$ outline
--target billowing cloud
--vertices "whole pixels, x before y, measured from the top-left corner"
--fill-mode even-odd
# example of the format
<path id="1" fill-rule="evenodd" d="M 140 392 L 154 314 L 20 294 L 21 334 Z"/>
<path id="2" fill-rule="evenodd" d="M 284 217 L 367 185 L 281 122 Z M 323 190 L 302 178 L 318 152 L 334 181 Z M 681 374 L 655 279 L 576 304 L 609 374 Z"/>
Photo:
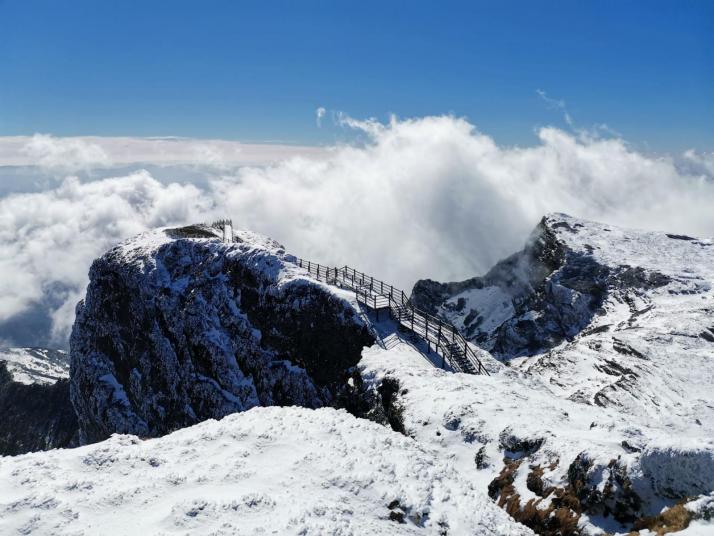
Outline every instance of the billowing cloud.
<path id="1" fill-rule="evenodd" d="M 416 279 L 426 277 L 450 281 L 483 273 L 496 261 L 520 248 L 531 229 L 545 212 L 558 211 L 620 225 L 704 236 L 714 236 L 714 183 L 710 155 L 691 152 L 677 158 L 639 153 L 618 138 L 599 138 L 552 128 L 540 129 L 536 146 L 524 148 L 500 146 L 465 120 L 448 116 L 403 120 L 392 119 L 386 124 L 340 116 L 340 123 L 363 132 L 362 144 L 329 147 L 316 156 L 309 154 L 294 155 L 267 165 L 220 169 L 196 183 L 160 181 L 145 171 L 91 181 L 69 178 L 40 192 L 9 195 L 0 201 L 0 328 L 39 310 L 45 317 L 54 341 L 64 341 L 72 321 L 74 303 L 83 293 L 90 261 L 114 243 L 148 227 L 207 220 L 220 215 L 231 216 L 236 225 L 262 232 L 284 243 L 289 251 L 315 261 L 337 265 L 350 264 L 409 290 Z M 12 334 L 0 329 L 0 337 L 10 338 Z"/>
<path id="2" fill-rule="evenodd" d="M 145 172 L 138 172 L 127 176 L 83 183 L 72 177 L 66 178 L 58 187 L 39 193 L 11 195 L 0 200 L 0 320 L 0 325 L 28 312 L 34 313 L 26 321 L 41 324 L 44 318 L 48 319 L 49 333 L 37 333 L 38 341 L 65 343 L 74 315 L 74 306 L 81 297 L 87 282 L 87 272 L 92 260 L 118 241 L 151 227 L 186 221 L 201 220 L 212 208 L 211 201 L 192 185 L 160 184 Z M 4 338 L 12 338 L 13 333 L 1 333 Z"/>

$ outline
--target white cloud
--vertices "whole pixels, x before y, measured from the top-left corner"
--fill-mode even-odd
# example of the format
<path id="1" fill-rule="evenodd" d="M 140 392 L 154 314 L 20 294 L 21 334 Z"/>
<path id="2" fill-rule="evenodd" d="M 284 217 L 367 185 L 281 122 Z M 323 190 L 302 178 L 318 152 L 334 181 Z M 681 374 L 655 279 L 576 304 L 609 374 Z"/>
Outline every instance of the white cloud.
<path id="1" fill-rule="evenodd" d="M 325 156 L 325 150 L 318 147 L 271 143 L 245 143 L 227 140 L 205 140 L 171 137 L 155 138 L 86 136 L 82 137 L 58 137 L 42 134 L 30 136 L 0 137 L 0 166 L 40 166 L 52 170 L 68 172 L 127 165 L 149 163 L 161 165 L 201 165 L 222 168 L 246 165 L 265 165 L 296 156 L 319 158 Z"/>
<path id="2" fill-rule="evenodd" d="M 555 99 L 548 97 L 545 91 L 538 89 L 537 88 L 536 92 L 539 96 L 550 108 L 560 110 L 563 114 L 563 118 L 567 125 L 571 127 L 573 126 L 573 121 L 571 116 L 567 109 L 565 101 L 561 99 Z"/>
<path id="3" fill-rule="evenodd" d="M 31 161 L 41 167 L 63 171 L 71 171 L 84 170 L 99 167 L 106 167 L 111 164 L 107 154 L 99 145 L 80 138 L 59 138 L 44 134 L 34 134 L 21 149 L 21 152 L 28 156 Z"/>
<path id="4" fill-rule="evenodd" d="M 318 107 L 315 112 L 316 116 L 316 125 L 319 127 L 323 126 L 322 125 L 322 120 L 324 117 L 326 113 L 326 109 L 323 107 Z"/>
<path id="5" fill-rule="evenodd" d="M 56 341 L 65 341 L 73 319 L 74 306 L 86 287 L 88 269 L 93 259 L 120 240 L 149 228 L 183 221 L 202 220 L 212 207 L 212 202 L 193 185 L 161 184 L 144 172 L 138 172 L 128 176 L 83 183 L 72 177 L 65 179 L 59 186 L 43 192 L 8 196 L 0 200 L 0 314 L 0 323 L 33 308 L 40 308 L 36 314 L 48 314 L 52 321 L 52 335 Z M 50 293 L 52 298 L 49 305 L 45 299 Z"/>
<path id="6" fill-rule="evenodd" d="M 71 325 L 74 303 L 83 292 L 90 261 L 119 240 L 153 226 L 208 220 L 219 215 L 231 216 L 236 225 L 262 232 L 284 243 L 289 251 L 319 262 L 341 265 L 350 264 L 409 290 L 418 277 L 453 280 L 480 274 L 501 258 L 519 249 L 532 228 L 545 212 L 558 211 L 615 224 L 704 236 L 714 236 L 714 182 L 710 155 L 691 152 L 681 158 L 657 157 L 636 152 L 621 140 L 574 135 L 555 128 L 541 128 L 537 145 L 527 148 L 501 147 L 462 118 L 432 117 L 381 124 L 374 120 L 358 121 L 343 115 L 341 124 L 364 131 L 364 145 L 340 145 L 323 150 L 319 158 L 292 155 L 269 165 L 218 170 L 197 184 L 160 183 L 146 171 L 88 182 L 70 178 L 41 192 L 11 195 L 0 199 L 0 324 L 28 311 L 40 310 L 50 317 L 55 340 L 62 340 Z"/>
<path id="7" fill-rule="evenodd" d="M 690 172 L 710 177 L 714 176 L 714 152 L 705 153 L 701 153 L 694 150 L 687 150 L 683 155 L 682 162 L 683 166 L 687 167 Z"/>
<path id="8" fill-rule="evenodd" d="M 372 141 L 364 147 L 338 147 L 327 161 L 295 160 L 265 169 L 244 169 L 235 177 L 214 181 L 214 194 L 243 225 L 264 230 L 302 255 L 324 262 L 354 265 L 407 288 L 419 277 L 450 279 L 465 278 L 485 271 L 496 261 L 520 248 L 527 234 L 546 211 L 561 211 L 617 224 L 707 235 L 714 234 L 714 183 L 680 171 L 672 159 L 650 157 L 630 150 L 623 141 L 615 139 L 586 139 L 551 127 L 539 130 L 540 145 L 530 148 L 499 147 L 490 137 L 479 133 L 467 121 L 451 117 L 431 117 L 406 121 L 391 120 L 389 124 L 343 118 L 343 123 L 364 130 Z"/>

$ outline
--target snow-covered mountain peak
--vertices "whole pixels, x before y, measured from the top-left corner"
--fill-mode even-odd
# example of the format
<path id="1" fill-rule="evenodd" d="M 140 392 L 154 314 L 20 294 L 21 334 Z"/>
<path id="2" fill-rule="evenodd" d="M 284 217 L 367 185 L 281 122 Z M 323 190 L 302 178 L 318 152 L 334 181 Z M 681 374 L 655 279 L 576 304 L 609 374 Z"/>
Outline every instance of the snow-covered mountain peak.
<path id="1" fill-rule="evenodd" d="M 213 226 L 204 224 L 195 224 L 179 228 L 165 227 L 150 230 L 139 234 L 115 246 L 105 255 L 129 267 L 135 267 L 143 271 L 162 270 L 164 266 L 157 266 L 158 253 L 177 241 L 194 243 L 201 246 L 202 251 L 207 252 L 208 258 L 217 256 L 249 258 L 256 268 L 264 272 L 279 284 L 298 279 L 312 279 L 308 273 L 294 264 L 294 256 L 286 254 L 284 246 L 267 236 L 248 230 L 232 229 L 232 240 L 225 240 L 222 231 Z M 188 255 L 176 260 L 187 265 L 199 260 Z"/>
<path id="2" fill-rule="evenodd" d="M 711 387 L 714 383 L 714 241 L 680 235 L 624 229 L 560 214 L 550 214 L 544 217 L 522 250 L 494 266 L 486 275 L 455 283 L 418 282 L 412 296 L 417 303 L 452 322 L 470 340 L 512 366 L 544 378 L 555 395 L 590 404 L 626 407 L 629 411 L 649 417 L 697 422 L 714 430 L 714 405 L 711 401 Z"/>
<path id="3" fill-rule="evenodd" d="M 687 280 L 700 279 L 709 283 L 704 287 L 692 287 L 692 290 L 708 290 L 714 278 L 714 240 L 710 238 L 697 238 L 678 234 L 628 229 L 573 217 L 562 213 L 552 213 L 545 216 L 536 230 L 536 235 L 545 229 L 553 233 L 562 244 L 572 252 L 590 256 L 601 265 L 612 267 L 630 266 L 660 273 L 673 278 L 685 285 Z"/>

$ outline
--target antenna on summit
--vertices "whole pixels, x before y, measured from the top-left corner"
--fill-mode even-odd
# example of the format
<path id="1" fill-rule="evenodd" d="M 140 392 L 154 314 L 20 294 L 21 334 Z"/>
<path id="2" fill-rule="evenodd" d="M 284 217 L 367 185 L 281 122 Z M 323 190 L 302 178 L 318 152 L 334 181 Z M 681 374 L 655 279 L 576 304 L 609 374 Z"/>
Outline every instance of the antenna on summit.
<path id="1" fill-rule="evenodd" d="M 231 219 L 222 219 L 213 222 L 211 226 L 222 231 L 222 241 L 226 243 L 231 243 L 234 241 L 233 226 Z"/>

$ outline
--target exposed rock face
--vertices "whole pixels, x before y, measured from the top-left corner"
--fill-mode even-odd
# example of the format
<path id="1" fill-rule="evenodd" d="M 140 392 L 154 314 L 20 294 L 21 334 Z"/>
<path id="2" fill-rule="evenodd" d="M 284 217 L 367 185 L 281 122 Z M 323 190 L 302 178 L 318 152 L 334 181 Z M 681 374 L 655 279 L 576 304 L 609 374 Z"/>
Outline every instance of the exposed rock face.
<path id="1" fill-rule="evenodd" d="M 587 244 L 577 247 L 562 238 L 565 232 L 575 234 L 586 224 L 563 215 L 551 215 L 543 218 L 532 234 L 523 250 L 498 263 L 486 275 L 455 283 L 440 283 L 429 280 L 418 281 L 413 290 L 412 300 L 420 307 L 454 322 L 468 339 L 491 351 L 493 355 L 505 360 L 520 356 L 541 353 L 576 335 L 588 325 L 603 303 L 608 293 L 646 290 L 666 285 L 671 279 L 656 271 L 625 265 L 610 265 L 600 262 L 593 254 L 593 246 Z"/>
<path id="2" fill-rule="evenodd" d="M 92 264 L 86 299 L 77 306 L 77 317 L 71 337 L 71 397 L 79 419 L 81 442 L 99 441 L 116 432 L 155 437 L 209 418 L 218 418 L 259 405 L 297 405 L 316 408 L 331 403 L 342 389 L 348 369 L 358 363 L 362 347 L 374 342 L 349 300 L 310 278 L 277 243 L 252 233 L 238 232 L 234 243 L 223 243 L 213 229 L 204 225 L 149 232 L 114 248 Z"/>
<path id="3" fill-rule="evenodd" d="M 418 282 L 412 298 L 420 305 L 451 321 L 465 336 L 511 366 L 544 379 L 555 395 L 588 404 L 623 408 L 644 416 L 678 419 L 714 428 L 711 389 L 714 379 L 714 240 L 624 229 L 554 213 L 543 218 L 523 251 L 499 263 L 484 276 L 459 283 Z"/>
<path id="4" fill-rule="evenodd" d="M 69 369 L 69 359 L 65 352 L 35 348 L 14 348 L 0 350 L 0 434 L 0 455 L 14 455 L 35 451 L 74 446 L 77 436 L 77 422 L 73 408 L 70 402 L 68 373 Z"/>

